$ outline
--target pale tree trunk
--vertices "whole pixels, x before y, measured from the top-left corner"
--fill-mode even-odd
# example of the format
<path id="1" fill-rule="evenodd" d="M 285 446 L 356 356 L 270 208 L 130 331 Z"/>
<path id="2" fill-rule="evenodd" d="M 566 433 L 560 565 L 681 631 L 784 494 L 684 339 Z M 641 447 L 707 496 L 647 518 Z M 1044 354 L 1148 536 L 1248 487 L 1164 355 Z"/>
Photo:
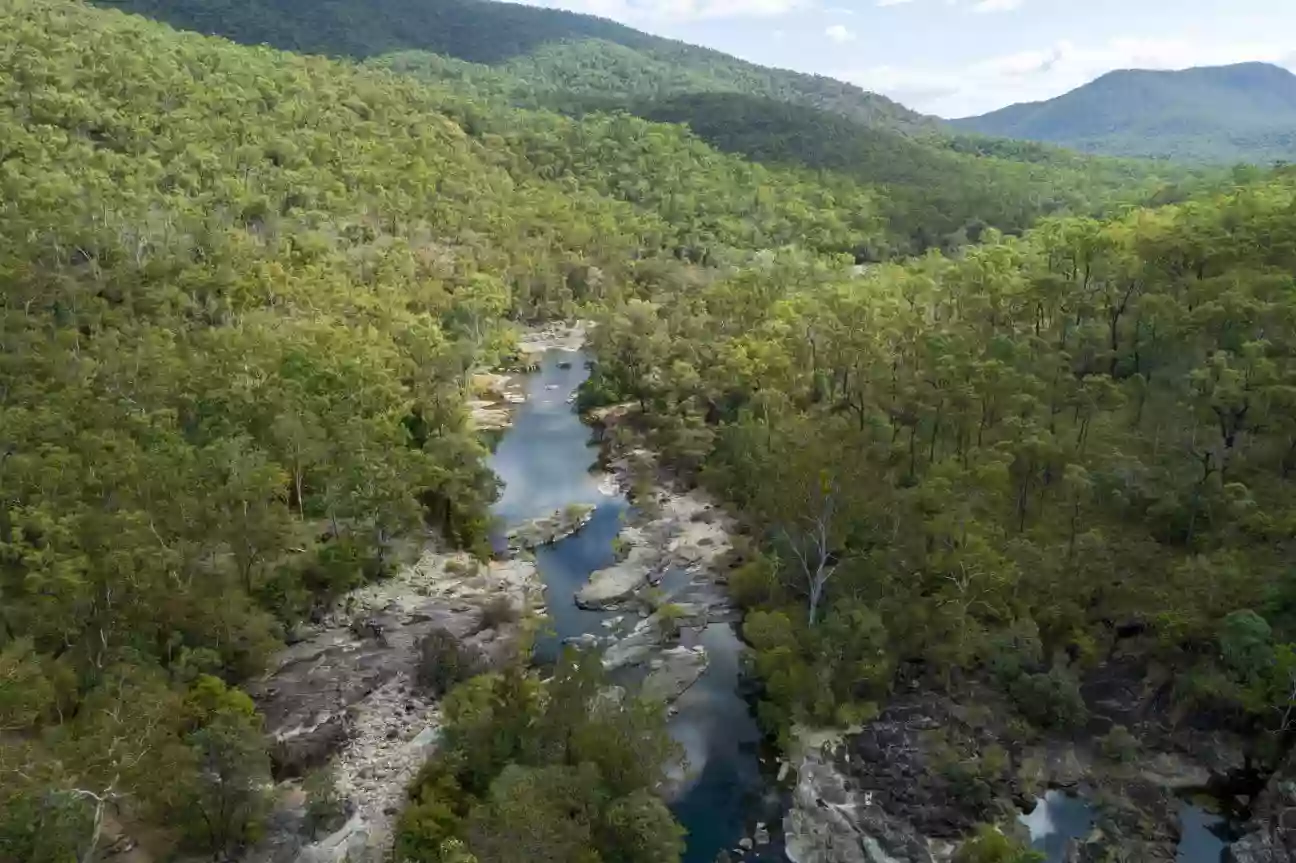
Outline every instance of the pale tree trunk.
<path id="1" fill-rule="evenodd" d="M 801 542 L 796 541 L 785 529 L 783 533 L 797 560 L 808 594 L 808 625 L 814 627 L 818 621 L 819 609 L 827 583 L 836 571 L 837 565 L 833 563 L 830 536 L 835 507 L 835 490 L 829 489 L 824 493 L 819 512 L 807 518 L 808 527 Z"/>

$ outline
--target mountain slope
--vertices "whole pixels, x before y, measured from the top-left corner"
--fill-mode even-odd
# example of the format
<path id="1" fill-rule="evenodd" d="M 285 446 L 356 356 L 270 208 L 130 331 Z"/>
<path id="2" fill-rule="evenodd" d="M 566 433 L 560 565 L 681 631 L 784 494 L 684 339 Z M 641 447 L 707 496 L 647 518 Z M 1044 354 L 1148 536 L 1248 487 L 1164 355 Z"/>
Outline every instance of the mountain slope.
<path id="1" fill-rule="evenodd" d="M 952 135 L 935 121 L 882 97 L 835 80 L 757 66 L 714 51 L 655 37 L 603 19 L 561 11 L 478 0 L 335 0 L 320 5 L 294 0 L 222 0 L 96 0 L 101 4 L 138 12 L 184 27 L 222 34 L 239 41 L 362 58 L 365 63 L 473 94 L 478 105 L 464 107 L 465 127 L 505 136 L 537 119 L 526 115 L 500 115 L 501 105 L 586 117 L 597 112 L 628 112 L 647 119 L 682 124 L 716 148 L 776 166 L 834 172 L 832 176 L 809 183 L 834 190 L 840 201 L 856 197 L 860 183 L 878 190 L 890 236 L 884 244 L 842 242 L 836 229 L 808 240 L 818 251 L 851 249 L 857 256 L 889 256 L 958 245 L 987 225 L 1014 233 L 1055 212 L 1100 212 L 1111 204 L 1144 201 L 1165 179 L 1178 180 L 1183 174 L 1162 167 L 1101 162 L 1042 147 Z M 732 236 L 734 221 L 720 233 Z M 715 235 L 712 224 L 700 236 Z"/>
<path id="2" fill-rule="evenodd" d="M 519 71 L 562 70 L 591 86 L 590 74 L 597 78 L 597 92 L 649 95 L 638 87 L 651 86 L 654 92 L 729 91 L 751 93 L 831 110 L 864 122 L 914 129 L 934 129 L 937 122 L 880 95 L 829 78 L 758 66 L 716 51 L 654 36 L 597 16 L 484 0 L 372 0 L 363 4 L 347 0 L 95 0 L 100 4 L 162 20 L 176 27 L 224 37 L 246 44 L 267 44 L 286 50 L 362 59 L 406 50 L 420 50 L 490 65 L 519 64 Z"/>
<path id="3" fill-rule="evenodd" d="M 949 121 L 955 128 L 986 134 L 1045 142 L 1108 155 L 1162 157 L 1198 161 L 1272 161 L 1296 157 L 1296 75 L 1280 67 L 1261 63 L 1247 63 L 1220 67 L 1203 67 L 1177 71 L 1126 70 L 1109 73 L 1082 87 L 1048 101 L 1015 105 L 981 116 Z"/>

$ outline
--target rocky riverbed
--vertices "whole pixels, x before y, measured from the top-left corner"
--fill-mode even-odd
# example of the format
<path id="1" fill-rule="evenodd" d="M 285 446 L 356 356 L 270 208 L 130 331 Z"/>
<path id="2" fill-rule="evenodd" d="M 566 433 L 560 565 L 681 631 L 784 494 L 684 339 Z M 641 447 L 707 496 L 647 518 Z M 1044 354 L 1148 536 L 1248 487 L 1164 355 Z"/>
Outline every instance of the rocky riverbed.
<path id="1" fill-rule="evenodd" d="M 969 687 L 958 702 L 943 694 L 915 693 L 893 697 L 875 719 L 830 739 L 806 734 L 787 764 L 795 783 L 793 805 L 783 820 L 789 857 L 796 863 L 937 863 L 949 860 L 958 843 L 982 823 L 1005 826 L 1024 840 L 1028 835 L 1017 819 L 1053 788 L 1083 796 L 1093 816 L 1089 830 L 1062 843 L 1066 861 L 1174 861 L 1179 859 L 1184 796 L 1229 784 L 1243 767 L 1242 739 L 1222 732 L 1168 731 L 1151 722 L 1129 738 L 1129 747 L 1115 752 L 1106 734 L 1034 732 L 1012 722 L 1013 708 L 990 688 Z M 1288 856 L 1263 856 L 1285 839 L 1274 816 L 1255 830 L 1255 855 L 1242 842 L 1233 859 L 1253 863 L 1294 859 Z M 1285 786 L 1278 780 L 1266 793 L 1281 801 L 1296 783 Z"/>
<path id="2" fill-rule="evenodd" d="M 474 427 L 484 431 L 501 431 L 511 426 L 515 407 L 526 402 L 525 375 L 534 368 L 540 356 L 551 349 L 575 354 L 583 346 L 590 323 L 585 321 L 570 323 L 559 323 L 524 331 L 518 340 L 516 361 L 512 370 L 484 372 L 473 375 L 471 382 L 471 392 L 467 404 Z"/>
<path id="3" fill-rule="evenodd" d="M 570 470 L 563 459 L 541 451 L 524 456 L 543 466 L 536 485 L 505 470 L 510 528 L 505 534 L 511 559 L 481 564 L 465 556 L 429 550 L 391 579 L 352 592 L 317 623 L 299 630 L 264 679 L 252 687 L 274 743 L 276 773 L 284 791 L 266 840 L 244 859 L 258 863 L 334 863 L 379 860 L 387 853 L 408 782 L 435 747 L 439 728 L 437 702 L 417 686 L 418 644 L 427 634 L 440 629 L 490 661 L 502 661 L 516 646 L 522 616 L 546 611 L 545 586 L 528 549 L 555 550 L 594 519 L 597 506 L 582 492 L 570 500 L 554 484 Z M 712 659 L 701 637 L 709 623 L 733 617 L 715 575 L 730 547 L 731 521 L 699 492 L 674 491 L 663 484 L 653 488 L 626 522 L 618 523 L 621 558 L 594 579 L 619 585 L 596 602 L 600 608 L 618 605 L 625 613 L 584 630 L 581 642 L 607 648 L 606 665 L 622 680 L 670 703 L 680 699 L 708 673 Z M 478 376 L 477 385 L 490 396 L 471 406 L 479 427 L 508 428 L 519 409 L 540 410 L 539 416 L 561 416 L 571 395 L 556 386 L 512 373 Z M 304 833 L 305 800 L 296 788 L 301 775 L 328 765 L 344 807 L 345 824 L 325 837 L 307 838 Z M 522 366 L 531 369 L 551 350 L 577 351 L 585 334 L 579 324 L 536 334 L 524 341 Z M 611 460 L 606 473 L 585 479 L 595 499 L 620 499 L 633 467 L 651 460 L 649 453 L 635 452 Z M 559 507 L 549 515 L 518 517 L 522 509 L 550 501 Z M 588 432 L 570 413 L 570 429 L 576 448 L 584 447 Z M 563 376 L 584 359 L 575 353 L 571 360 L 544 360 Z M 577 598 L 567 593 L 551 598 L 558 607 Z"/>
<path id="4" fill-rule="evenodd" d="M 299 630 L 264 678 L 248 688 L 266 719 L 266 729 L 273 742 L 274 764 L 286 792 L 306 772 L 329 765 L 349 817 L 340 831 L 311 843 L 298 831 L 303 814 L 299 795 L 285 794 L 268 839 L 246 859 L 257 861 L 320 863 L 382 859 L 390 843 L 391 828 L 403 802 L 405 788 L 435 744 L 438 721 L 436 702 L 417 685 L 418 643 L 433 630 L 444 630 L 491 663 L 504 661 L 516 647 L 523 616 L 543 607 L 543 588 L 533 562 L 523 559 L 481 564 L 466 555 L 429 551 L 390 579 L 350 593 L 319 623 Z"/>

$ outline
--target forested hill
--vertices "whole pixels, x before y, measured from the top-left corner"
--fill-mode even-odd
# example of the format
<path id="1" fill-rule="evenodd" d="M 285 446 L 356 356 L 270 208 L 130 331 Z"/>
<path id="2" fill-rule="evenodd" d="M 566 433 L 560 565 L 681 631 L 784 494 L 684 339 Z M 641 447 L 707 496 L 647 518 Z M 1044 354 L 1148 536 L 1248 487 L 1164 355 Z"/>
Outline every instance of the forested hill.
<path id="1" fill-rule="evenodd" d="M 762 248 L 796 243 L 809 271 L 840 266 L 812 256 L 882 239 L 874 192 L 845 180 L 828 193 L 809 172 L 772 171 L 714 151 L 679 130 L 621 116 L 588 126 L 549 114 L 508 138 L 459 125 L 455 96 L 409 78 L 175 31 L 157 22 L 60 0 L 0 0 L 0 846 L 1 861 L 85 859 L 109 802 L 118 820 L 161 827 L 154 846 L 220 856 L 256 834 L 269 762 L 252 704 L 234 685 L 260 673 L 287 629 L 341 592 L 392 570 L 400 539 L 431 529 L 447 543 L 486 554 L 487 508 L 497 490 L 465 408 L 467 373 L 506 355 L 513 321 L 572 316 L 665 283 L 718 279 Z"/>
<path id="2" fill-rule="evenodd" d="M 1086 85 L 1049 101 L 1013 105 L 986 115 L 949 121 L 957 128 L 987 134 L 1052 143 L 1094 153 L 1122 156 L 1143 156 L 1207 162 L 1247 161 L 1265 163 L 1296 158 L 1296 75 L 1280 67 L 1260 62 L 1218 67 L 1205 67 L 1176 71 L 1123 70 L 1109 73 Z"/>
<path id="3" fill-rule="evenodd" d="M 705 91 L 743 92 L 820 107 L 866 122 L 901 128 L 934 128 L 938 123 L 879 95 L 833 79 L 758 66 L 712 50 L 654 36 L 602 18 L 560 10 L 481 0 L 338 0 L 321 3 L 298 0 L 99 0 L 100 5 L 112 6 L 165 21 L 177 27 L 225 37 L 247 44 L 267 44 L 287 50 L 363 59 L 408 50 L 420 50 L 473 62 L 511 67 L 524 76 L 541 69 L 544 78 L 560 78 L 558 90 L 622 96 Z"/>
<path id="4" fill-rule="evenodd" d="M 731 580 L 765 684 L 761 717 L 773 734 L 795 723 L 856 722 L 893 690 L 983 680 L 1012 698 L 1020 732 L 1083 726 L 1088 708 L 1079 684 L 1118 652 L 1131 689 L 1247 734 L 1262 767 L 1281 754 L 1296 670 L 1296 591 L 1291 572 L 1296 444 L 1293 181 L 1288 173 L 1165 210 L 1133 210 L 1115 221 L 1041 217 L 1053 208 L 1094 209 L 1149 190 L 1072 171 L 1038 147 L 956 138 L 928 182 L 865 183 L 833 149 L 764 164 L 713 147 L 683 127 L 610 112 L 576 118 L 495 99 L 476 65 L 432 83 L 343 60 L 248 47 L 68 0 L 0 0 L 0 862 L 92 860 L 108 813 L 160 859 L 228 859 L 259 836 L 270 806 L 270 744 L 242 684 L 260 675 L 290 632 L 347 591 L 392 573 L 403 546 L 428 539 L 488 557 L 489 506 L 499 491 L 466 408 L 475 369 L 510 361 L 517 323 L 595 315 L 596 370 L 584 402 L 632 400 L 651 446 L 742 513 L 751 547 Z M 430 850 L 418 863 L 594 859 L 678 863 L 676 836 L 640 744 L 663 739 L 650 711 L 592 729 L 570 721 L 600 689 L 580 668 L 543 684 L 519 666 L 468 687 L 447 706 L 457 771 L 429 775 L 401 839 Z M 930 214 L 893 190 L 967 189 L 976 181 L 993 189 L 938 225 L 982 242 L 853 273 L 851 258 L 900 257 Z M 478 841 L 499 824 L 523 823 L 545 854 Z M 1009 763 L 956 753 L 982 788 Z M 730 150 L 755 150 L 759 143 L 698 125 Z M 804 591 L 812 552 L 834 580 Z M 996 234 L 984 222 L 1039 226 L 1019 238 Z M 548 726 L 510 708 L 555 704 Z M 568 790 L 580 791 L 585 822 L 573 822 Z M 577 748 L 594 756 L 544 771 Z"/>

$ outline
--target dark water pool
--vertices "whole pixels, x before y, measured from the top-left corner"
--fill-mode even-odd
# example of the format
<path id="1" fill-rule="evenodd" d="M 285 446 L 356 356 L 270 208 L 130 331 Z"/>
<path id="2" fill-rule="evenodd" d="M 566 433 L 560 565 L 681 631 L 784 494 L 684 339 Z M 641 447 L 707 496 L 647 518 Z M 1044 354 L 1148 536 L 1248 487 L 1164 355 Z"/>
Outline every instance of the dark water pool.
<path id="1" fill-rule="evenodd" d="M 1048 863 L 1063 863 L 1069 843 L 1073 840 L 1082 841 L 1092 830 L 1095 820 L 1092 806 L 1082 797 L 1051 789 L 1037 804 L 1033 811 L 1019 818 L 1030 830 L 1033 847 L 1045 854 Z M 1176 863 L 1222 863 L 1227 845 L 1225 819 L 1189 802 L 1181 802 L 1179 812 L 1181 837 L 1176 854 Z"/>
<path id="2" fill-rule="evenodd" d="M 494 512 L 507 526 L 548 514 L 573 502 L 596 505 L 592 521 L 578 534 L 536 551 L 537 567 L 547 587 L 547 603 L 552 631 L 537 644 L 537 659 L 542 662 L 556 658 L 563 639 L 589 633 L 602 636 L 608 631 L 602 624 L 615 613 L 580 610 L 572 598 L 593 571 L 613 563 L 612 543 L 630 506 L 622 496 L 599 487 L 598 477 L 589 472 L 597 457 L 597 448 L 567 400 L 588 375 L 583 352 L 549 351 L 542 356 L 539 370 L 527 378 L 527 401 L 516 407 L 513 424 L 499 440 L 490 464 L 505 485 Z M 734 850 L 756 821 L 767 797 L 759 762 L 760 734 L 747 703 L 739 694 L 741 643 L 730 624 L 710 624 L 695 636 L 708 649 L 710 664 L 703 677 L 678 700 L 669 730 L 686 750 L 689 765 L 682 791 L 671 807 L 688 834 L 683 863 L 712 863 L 721 850 Z"/>

